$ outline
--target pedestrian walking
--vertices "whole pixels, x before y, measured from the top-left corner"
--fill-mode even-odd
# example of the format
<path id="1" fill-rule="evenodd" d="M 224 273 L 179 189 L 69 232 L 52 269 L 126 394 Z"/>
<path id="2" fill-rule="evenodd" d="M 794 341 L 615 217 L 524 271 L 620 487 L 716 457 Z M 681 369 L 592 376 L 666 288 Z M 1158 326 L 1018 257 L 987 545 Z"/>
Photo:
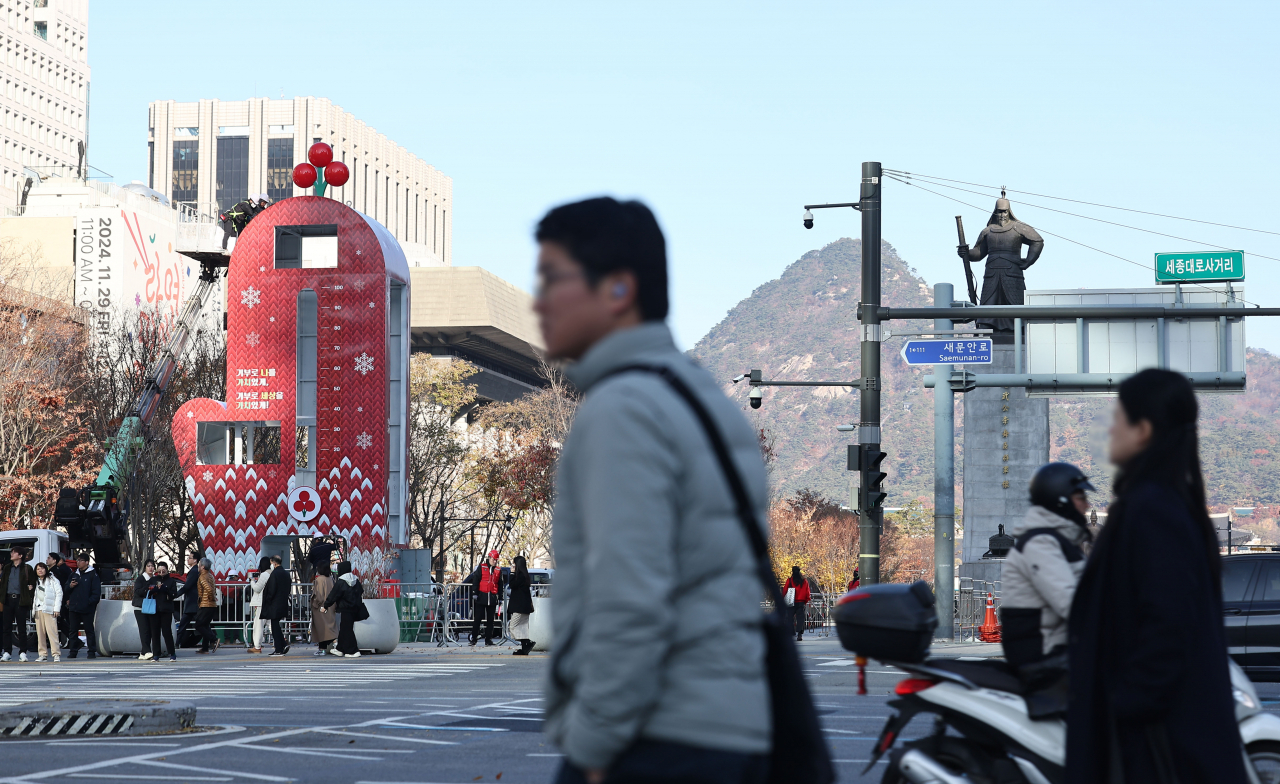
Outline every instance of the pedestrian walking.
<path id="1" fill-rule="evenodd" d="M 33 601 L 33 608 L 37 639 L 38 662 L 46 661 L 51 652 L 53 662 L 60 662 L 60 649 L 57 623 L 63 603 L 63 594 L 61 584 L 51 571 L 47 563 L 37 563 L 34 569 L 36 580 L 36 585 Z"/>
<path id="2" fill-rule="evenodd" d="M 71 570 L 66 564 L 62 555 L 56 552 L 50 552 L 46 558 L 46 564 L 55 578 L 59 581 L 62 593 L 62 606 L 57 616 L 58 624 L 58 630 L 60 634 L 69 636 L 67 629 L 69 614 L 67 604 L 69 597 L 68 583 L 70 578 Z"/>
<path id="3" fill-rule="evenodd" d="M 68 658 L 75 659 L 81 647 L 87 647 L 87 658 L 95 659 L 97 655 L 97 645 L 94 625 L 96 610 L 101 597 L 101 579 L 90 564 L 89 552 L 82 552 L 77 555 L 77 568 L 71 573 L 68 583 L 70 594 L 68 605 L 70 617 L 68 623 L 69 645 Z M 83 644 L 79 638 L 78 632 L 82 627 L 85 632 L 85 640 Z"/>
<path id="4" fill-rule="evenodd" d="M 714 379 L 678 350 L 664 321 L 668 310 L 665 240 L 650 210 L 640 203 L 598 198 L 555 208 L 540 221 L 535 304 L 548 360 L 570 361 L 564 372 L 584 395 L 557 464 L 553 538 L 557 566 L 552 659 L 547 689 L 546 732 L 565 755 L 558 783 L 621 781 L 739 783 L 764 781 L 771 766 L 772 699 L 765 661 L 766 627 L 759 600 L 763 588 L 778 594 L 776 581 L 764 586 L 767 480 L 755 432 Z M 792 696 L 809 700 L 802 674 L 794 669 Z M 825 758 L 825 748 L 802 738 L 803 756 Z M 811 702 L 803 725 L 822 742 Z M 794 647 L 777 649 L 793 665 Z M 795 643 L 771 634 L 770 651 L 775 642 Z"/>
<path id="5" fill-rule="evenodd" d="M 807 579 L 803 575 L 799 566 L 794 564 L 790 578 L 784 583 L 783 590 L 784 596 L 789 596 L 791 600 L 791 617 L 797 641 L 801 642 L 807 621 L 807 606 L 811 598 L 811 593 Z"/>
<path id="6" fill-rule="evenodd" d="M 1196 395 L 1184 374 L 1149 368 L 1120 383 L 1110 434 L 1110 462 L 1119 467 L 1107 520 L 1091 551 L 1075 593 L 1069 616 L 1070 701 L 1068 707 L 1066 779 L 1073 784 L 1159 782 L 1242 784 L 1247 780 L 1229 670 L 1223 619 L 1218 536 L 1208 515 L 1198 447 Z"/>
<path id="7" fill-rule="evenodd" d="M 494 635 L 495 615 L 498 606 L 502 579 L 501 571 L 498 567 L 499 554 L 498 550 L 492 550 L 485 561 L 465 580 L 473 585 L 473 626 L 469 641 L 472 646 L 476 645 L 479 638 L 482 620 L 485 625 L 484 641 L 487 647 L 495 644 L 492 639 Z"/>
<path id="8" fill-rule="evenodd" d="M 19 661 L 28 662 L 27 650 L 28 642 L 26 626 L 33 603 L 36 579 L 34 569 L 25 562 L 25 547 L 15 545 L 10 550 L 10 561 L 0 571 L 0 584 L 4 591 L 3 611 L 0 616 L 0 661 L 7 662 L 11 660 L 11 649 L 16 645 L 19 652 Z"/>
<path id="9" fill-rule="evenodd" d="M 143 569 L 134 582 L 132 601 L 133 611 L 138 628 L 141 648 L 138 659 L 148 661 L 158 657 L 159 651 L 153 651 L 151 644 L 153 633 L 152 625 L 154 618 L 154 607 L 147 605 L 153 612 L 149 613 L 144 612 L 144 603 L 149 596 L 155 574 L 155 562 L 151 559 L 146 559 Z"/>
<path id="10" fill-rule="evenodd" d="M 338 563 L 337 579 L 331 592 L 321 609 L 325 614 L 331 606 L 339 613 L 339 627 L 336 645 L 329 651 L 335 655 L 355 658 L 361 656 L 354 630 L 354 623 L 368 618 L 368 612 L 363 602 L 363 585 L 352 571 L 352 567 L 349 561 L 342 561 Z"/>
<path id="11" fill-rule="evenodd" d="M 199 565 L 200 557 L 194 552 L 186 555 L 186 564 L 187 572 L 182 587 L 175 593 L 175 599 L 182 598 L 182 613 L 176 633 L 176 644 L 182 648 L 184 635 L 188 628 L 193 628 L 196 616 L 199 608 L 198 593 L 198 587 L 201 571 Z"/>
<path id="12" fill-rule="evenodd" d="M 247 653 L 261 653 L 263 641 L 263 620 L 262 615 L 263 595 L 271 574 L 271 559 L 264 555 L 259 562 L 257 576 L 250 581 L 250 598 L 252 635 Z"/>
<path id="13" fill-rule="evenodd" d="M 284 656 L 290 649 L 282 625 L 282 620 L 288 616 L 290 605 L 290 595 L 292 583 L 287 571 L 282 567 L 282 558 L 274 554 L 271 558 L 271 571 L 263 592 L 262 617 L 269 620 L 275 647 L 270 656 Z"/>
<path id="14" fill-rule="evenodd" d="M 323 611 L 324 604 L 334 588 L 334 581 L 329 561 L 325 559 L 316 565 L 310 604 L 312 623 L 311 636 L 318 646 L 315 655 L 324 656 L 335 643 L 338 636 L 338 623 L 334 615 Z"/>
<path id="15" fill-rule="evenodd" d="M 530 616 L 534 611 L 532 600 L 531 582 L 525 557 L 517 555 L 513 560 L 513 569 L 509 584 L 507 612 L 510 636 L 520 643 L 520 649 L 512 653 L 515 655 L 528 655 L 536 643 L 530 639 Z"/>
<path id="16" fill-rule="evenodd" d="M 210 653 L 217 650 L 220 643 L 212 627 L 212 622 L 216 614 L 218 605 L 218 591 L 212 571 L 212 561 L 206 557 L 197 562 L 200 569 L 196 592 L 198 607 L 194 621 L 195 628 L 201 640 L 201 646 L 197 652 L 201 654 Z"/>
<path id="17" fill-rule="evenodd" d="M 860 582 L 860 577 L 859 570 L 856 566 L 852 577 L 847 586 L 847 590 L 852 591 L 858 589 Z"/>
<path id="18" fill-rule="evenodd" d="M 151 626 L 152 631 L 151 648 L 157 662 L 160 658 L 162 639 L 169 653 L 169 661 L 176 662 L 176 650 L 173 632 L 173 617 L 175 606 L 174 597 L 182 585 L 170 575 L 168 563 L 160 560 L 156 565 L 156 577 L 149 592 L 156 602 L 156 609 Z"/>

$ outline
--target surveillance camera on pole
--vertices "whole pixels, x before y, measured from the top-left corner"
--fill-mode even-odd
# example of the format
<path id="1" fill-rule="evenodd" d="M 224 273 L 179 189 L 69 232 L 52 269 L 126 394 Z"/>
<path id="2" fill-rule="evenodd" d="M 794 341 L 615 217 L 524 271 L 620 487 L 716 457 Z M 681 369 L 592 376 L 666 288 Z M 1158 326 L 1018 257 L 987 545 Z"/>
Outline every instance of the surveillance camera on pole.
<path id="1" fill-rule="evenodd" d="M 749 394 L 749 401 L 752 409 L 759 409 L 762 404 L 762 396 L 763 398 L 762 390 L 758 387 L 754 387 Z"/>
<path id="2" fill-rule="evenodd" d="M 814 224 L 814 220 L 812 212 L 810 210 L 806 209 L 803 215 L 803 224 L 805 229 L 812 229 Z"/>

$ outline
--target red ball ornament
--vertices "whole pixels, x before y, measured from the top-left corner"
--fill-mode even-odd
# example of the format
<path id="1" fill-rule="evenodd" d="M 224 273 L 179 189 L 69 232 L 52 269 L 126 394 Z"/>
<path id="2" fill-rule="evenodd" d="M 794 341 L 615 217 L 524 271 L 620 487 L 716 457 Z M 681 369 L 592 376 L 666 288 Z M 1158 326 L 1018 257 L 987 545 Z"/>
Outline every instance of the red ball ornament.
<path id="1" fill-rule="evenodd" d="M 332 148 L 329 144 L 322 142 L 316 142 L 309 148 L 308 155 L 308 161 L 318 169 L 325 168 L 333 159 L 333 152 Z"/>
<path id="2" fill-rule="evenodd" d="M 293 180 L 296 185 L 301 188 L 307 188 L 312 186 L 318 178 L 318 174 L 316 169 L 312 164 L 303 162 L 294 167 L 293 174 Z"/>
<path id="3" fill-rule="evenodd" d="M 340 161 L 332 161 L 324 168 L 324 177 L 327 184 L 334 187 L 339 187 L 343 185 L 348 181 L 350 173 L 346 164 Z"/>

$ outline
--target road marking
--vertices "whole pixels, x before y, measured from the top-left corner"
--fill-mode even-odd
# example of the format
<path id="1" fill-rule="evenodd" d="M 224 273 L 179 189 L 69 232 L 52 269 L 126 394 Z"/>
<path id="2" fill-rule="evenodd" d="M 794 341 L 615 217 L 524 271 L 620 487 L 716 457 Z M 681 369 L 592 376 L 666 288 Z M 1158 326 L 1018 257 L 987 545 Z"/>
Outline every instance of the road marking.
<path id="1" fill-rule="evenodd" d="M 273 747 L 259 746 L 248 743 L 240 743 L 235 748 L 251 749 L 269 752 L 317 756 L 376 761 L 381 761 L 380 757 L 371 757 L 354 754 L 283 747 Z"/>
<path id="2" fill-rule="evenodd" d="M 470 731 L 493 732 L 508 732 L 509 730 L 504 728 L 468 727 L 444 726 L 433 726 L 415 725 L 396 722 L 381 722 L 381 726 L 391 728 L 403 728 L 423 730 L 446 731 Z"/>
<path id="3" fill-rule="evenodd" d="M 338 730 L 317 730 L 319 733 L 375 739 L 436 745 L 460 745 L 456 742 L 383 735 L 379 734 L 353 732 L 349 732 Z"/>
<path id="4" fill-rule="evenodd" d="M 829 661 L 816 665 L 817 666 L 836 666 L 841 667 L 855 665 L 855 660 L 844 659 L 839 660 Z"/>
<path id="5" fill-rule="evenodd" d="M 174 776 L 154 776 L 135 774 L 78 773 L 68 775 L 72 778 L 115 779 L 150 780 L 173 781 Z M 182 776 L 182 781 L 233 781 L 233 777 L 197 776 Z"/>
<path id="6" fill-rule="evenodd" d="M 564 755 L 560 753 L 530 753 L 525 756 L 532 757 L 563 757 Z"/>
<path id="7" fill-rule="evenodd" d="M 154 776 L 135 774 L 78 773 L 67 776 L 72 778 L 113 779 L 148 780 L 172 781 L 174 776 Z M 233 781 L 233 777 L 193 776 L 183 776 L 182 781 Z"/>

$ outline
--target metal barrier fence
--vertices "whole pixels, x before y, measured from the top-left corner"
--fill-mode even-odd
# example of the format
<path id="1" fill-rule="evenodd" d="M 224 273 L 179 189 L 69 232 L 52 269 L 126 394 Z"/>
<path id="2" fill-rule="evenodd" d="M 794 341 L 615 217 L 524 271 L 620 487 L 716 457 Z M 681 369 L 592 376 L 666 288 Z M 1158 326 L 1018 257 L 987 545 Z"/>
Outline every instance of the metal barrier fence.
<path id="1" fill-rule="evenodd" d="M 984 620 L 988 593 L 992 596 L 996 609 L 1001 605 L 1001 581 L 987 581 L 961 577 L 959 589 L 956 594 L 955 614 L 957 627 L 956 632 L 959 641 L 977 641 L 979 632 Z"/>

